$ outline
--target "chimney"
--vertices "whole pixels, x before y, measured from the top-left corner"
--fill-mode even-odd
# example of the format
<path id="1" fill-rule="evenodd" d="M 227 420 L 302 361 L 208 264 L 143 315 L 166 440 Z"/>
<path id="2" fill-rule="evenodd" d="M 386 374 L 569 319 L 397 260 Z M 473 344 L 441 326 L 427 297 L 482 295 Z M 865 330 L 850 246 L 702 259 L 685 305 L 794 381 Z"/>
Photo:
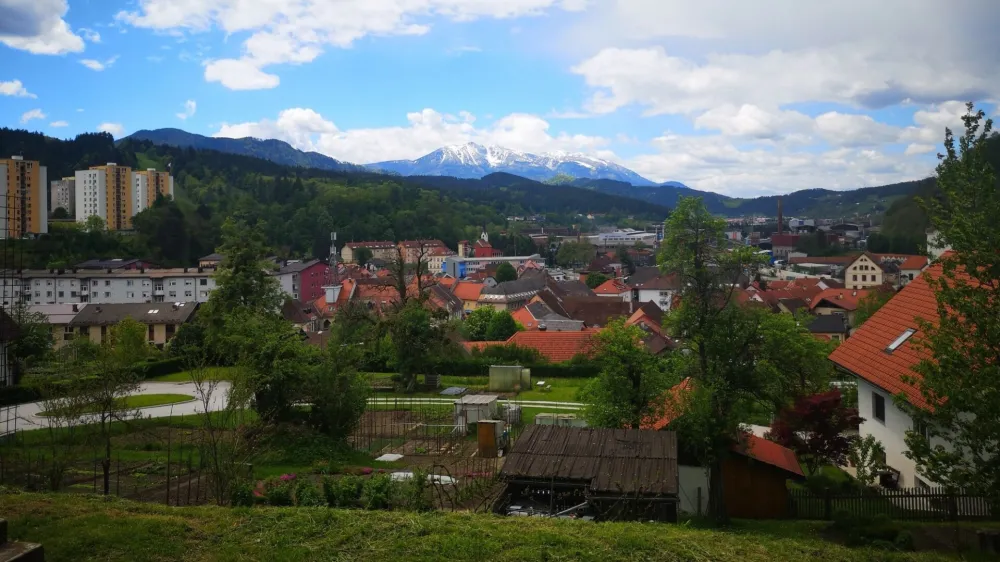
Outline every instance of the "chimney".
<path id="1" fill-rule="evenodd" d="M 547 326 L 543 323 L 539 323 L 538 328 L 539 331 L 543 332 L 547 330 Z"/>
<path id="2" fill-rule="evenodd" d="M 777 234 L 780 235 L 783 233 L 783 217 L 782 198 L 779 196 L 777 200 Z"/>
<path id="3" fill-rule="evenodd" d="M 72 304 L 72 311 L 75 313 L 79 312 L 79 308 L 78 304 Z"/>

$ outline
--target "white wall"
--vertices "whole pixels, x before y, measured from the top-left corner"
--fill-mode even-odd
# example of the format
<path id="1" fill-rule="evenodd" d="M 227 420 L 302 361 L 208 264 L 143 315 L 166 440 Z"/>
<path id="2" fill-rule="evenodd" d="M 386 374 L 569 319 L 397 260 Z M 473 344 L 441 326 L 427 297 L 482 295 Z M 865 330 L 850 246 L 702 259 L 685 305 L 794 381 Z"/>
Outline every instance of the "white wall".
<path id="1" fill-rule="evenodd" d="M 917 487 L 916 479 L 919 475 L 914 462 L 906 457 L 905 432 L 913 428 L 913 422 L 909 415 L 898 408 L 894 403 L 891 394 L 876 387 L 867 381 L 858 378 L 858 412 L 865 420 L 861 425 L 859 431 L 860 436 L 873 435 L 883 446 L 886 453 L 886 464 L 900 472 L 900 487 Z M 885 399 L 885 422 L 880 421 L 875 418 L 873 393 L 877 393 Z M 931 486 L 936 486 L 928 478 L 921 476 L 921 480 Z"/>
<path id="2" fill-rule="evenodd" d="M 148 175 L 141 173 L 133 173 L 133 216 L 148 207 L 150 203 L 147 196 L 148 182 Z"/>
<path id="3" fill-rule="evenodd" d="M 679 488 L 680 512 L 695 514 L 699 513 L 698 506 L 698 490 L 701 489 L 701 506 L 700 513 L 705 515 L 708 511 L 708 499 L 709 479 L 707 470 L 702 467 L 679 465 Z"/>
<path id="4" fill-rule="evenodd" d="M 638 304 L 648 302 L 652 302 L 660 307 L 663 311 L 669 311 L 671 306 L 675 291 L 669 290 L 664 291 L 647 289 L 640 289 L 638 292 Z"/>
<path id="5" fill-rule="evenodd" d="M 83 170 L 75 172 L 76 195 L 76 222 L 86 222 L 87 218 L 96 215 L 106 220 L 106 172 L 102 170 Z"/>

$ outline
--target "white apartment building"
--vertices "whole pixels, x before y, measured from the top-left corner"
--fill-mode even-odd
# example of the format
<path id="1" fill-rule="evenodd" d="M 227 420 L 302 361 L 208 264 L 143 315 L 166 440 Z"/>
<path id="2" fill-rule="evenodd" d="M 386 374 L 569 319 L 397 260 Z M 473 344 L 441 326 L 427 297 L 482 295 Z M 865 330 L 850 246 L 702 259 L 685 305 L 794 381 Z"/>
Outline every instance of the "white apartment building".
<path id="1" fill-rule="evenodd" d="M 49 212 L 53 211 L 58 208 L 62 208 L 66 210 L 71 218 L 75 215 L 76 201 L 75 186 L 76 182 L 75 177 L 66 177 L 59 180 L 54 180 L 50 182 L 50 199 Z"/>
<path id="2" fill-rule="evenodd" d="M 75 172 L 75 217 L 78 222 L 85 222 L 91 216 L 98 216 L 107 222 L 107 182 L 105 169 L 90 169 L 88 170 L 79 170 Z"/>
<path id="3" fill-rule="evenodd" d="M 0 282 L 3 305 L 8 306 L 20 299 L 30 305 L 88 303 L 105 304 L 171 302 L 206 302 L 216 286 L 213 271 L 196 268 L 175 268 L 169 269 L 99 271 L 87 270 L 65 270 L 62 274 L 55 270 L 25 270 L 15 275 L 6 275 Z"/>
<path id="4" fill-rule="evenodd" d="M 168 172 L 157 172 L 155 168 L 150 168 L 145 171 L 139 171 L 133 172 L 133 215 L 151 206 L 155 201 L 158 193 L 174 196 L 174 179 Z"/>

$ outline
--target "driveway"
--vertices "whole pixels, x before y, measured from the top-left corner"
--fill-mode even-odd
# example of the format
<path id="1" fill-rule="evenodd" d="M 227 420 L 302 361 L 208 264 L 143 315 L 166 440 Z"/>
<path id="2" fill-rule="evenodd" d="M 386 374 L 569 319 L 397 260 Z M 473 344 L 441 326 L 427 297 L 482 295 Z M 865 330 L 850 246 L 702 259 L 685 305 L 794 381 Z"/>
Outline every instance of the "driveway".
<path id="1" fill-rule="evenodd" d="M 157 418 L 202 413 L 204 409 L 202 400 L 197 398 L 196 386 L 191 382 L 143 382 L 137 394 L 188 394 L 195 400 L 188 402 L 144 408 L 139 410 L 142 418 Z M 45 409 L 42 401 L 0 408 L 0 437 L 16 430 L 21 431 L 39 429 L 48 427 L 48 418 L 37 415 Z M 226 381 L 219 381 L 213 392 L 212 398 L 208 406 L 209 411 L 216 411 L 225 407 L 227 394 L 231 384 Z M 93 415 L 81 416 L 81 422 L 97 421 L 97 417 Z"/>

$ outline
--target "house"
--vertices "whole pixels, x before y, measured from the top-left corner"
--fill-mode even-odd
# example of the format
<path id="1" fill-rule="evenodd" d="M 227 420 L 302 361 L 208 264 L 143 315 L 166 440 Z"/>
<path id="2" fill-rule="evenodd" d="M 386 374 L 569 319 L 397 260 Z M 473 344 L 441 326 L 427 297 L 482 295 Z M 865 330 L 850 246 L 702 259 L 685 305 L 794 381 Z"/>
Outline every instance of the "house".
<path id="1" fill-rule="evenodd" d="M 795 234 L 774 234 L 771 236 L 772 254 L 775 259 L 787 259 L 789 253 L 793 251 L 798 244 L 799 240 L 799 235 Z"/>
<path id="2" fill-rule="evenodd" d="M 395 242 L 389 241 L 366 241 L 362 242 L 350 242 L 346 243 L 341 251 L 341 260 L 346 263 L 357 263 L 355 252 L 361 248 L 367 248 L 371 253 L 371 257 L 387 261 L 387 262 L 396 259 L 397 246 Z"/>
<path id="3" fill-rule="evenodd" d="M 930 255 L 931 259 L 935 261 L 939 259 L 944 253 L 951 250 L 950 245 L 944 243 L 938 231 L 932 227 L 926 230 L 926 243 L 927 251 Z"/>
<path id="4" fill-rule="evenodd" d="M 296 299 L 288 299 L 284 301 L 281 309 L 281 313 L 284 319 L 292 324 L 298 329 L 303 332 L 314 332 L 320 330 L 320 315 L 314 306 Z"/>
<path id="5" fill-rule="evenodd" d="M 524 326 L 525 330 L 570 331 L 581 331 L 584 327 L 584 323 L 578 320 L 574 320 L 558 314 L 542 301 L 535 301 L 513 313 L 514 320 Z"/>
<path id="6" fill-rule="evenodd" d="M 398 244 L 399 248 L 403 256 L 404 262 L 408 264 L 415 264 L 421 260 L 428 263 L 428 271 L 435 272 L 441 271 L 441 265 L 443 262 L 443 257 L 436 261 L 439 263 L 436 269 L 430 267 L 430 262 L 432 257 L 438 257 L 437 253 L 443 256 L 455 254 L 440 240 L 432 239 L 434 240 L 411 240 L 403 241 Z"/>
<path id="7" fill-rule="evenodd" d="M 634 302 L 652 302 L 658 305 L 662 310 L 667 311 L 671 310 L 675 296 L 679 294 L 680 284 L 676 275 L 665 275 L 657 267 L 642 267 L 636 269 L 635 273 L 625 280 L 632 293 L 630 300 Z"/>
<path id="8" fill-rule="evenodd" d="M 642 304 L 626 321 L 627 326 L 637 326 L 646 333 L 643 342 L 649 352 L 655 355 L 661 354 L 676 348 L 676 343 L 662 327 L 664 313 L 655 303 L 648 302 Z"/>
<path id="9" fill-rule="evenodd" d="M 559 283 L 550 283 L 529 302 L 543 302 L 556 313 L 562 316 L 583 322 L 589 328 L 600 328 L 606 326 L 612 319 L 629 316 L 633 311 L 633 303 L 597 296 L 587 296 L 565 292 Z"/>
<path id="10" fill-rule="evenodd" d="M 447 314 L 450 319 L 457 320 L 462 318 L 463 314 L 464 302 L 458 297 L 447 287 L 441 284 L 433 284 L 428 289 L 427 293 L 428 297 L 427 302 L 430 307 L 443 311 Z"/>
<path id="11" fill-rule="evenodd" d="M 217 253 L 213 253 L 202 257 L 198 260 L 200 268 L 209 269 L 217 269 L 221 264 L 224 259 L 224 255 Z"/>
<path id="12" fill-rule="evenodd" d="M 74 329 L 71 325 L 71 322 L 79 311 L 85 305 L 67 304 L 32 305 L 27 308 L 31 313 L 44 315 L 48 324 L 51 326 L 53 347 L 58 350 L 74 338 Z"/>
<path id="13" fill-rule="evenodd" d="M 651 520 L 676 522 L 679 502 L 677 442 L 676 433 L 633 429 L 602 429 L 566 427 L 551 425 L 529 425 L 514 443 L 498 475 L 505 487 L 499 506 L 506 506 L 508 512 L 523 514 L 544 513 L 551 515 L 568 512 L 601 520 Z"/>
<path id="14" fill-rule="evenodd" d="M 900 291 L 881 308 L 844 343 L 831 353 L 830 358 L 839 370 L 855 376 L 858 382 L 858 411 L 865 419 L 859 429 L 861 436 L 872 435 L 882 443 L 886 454 L 885 461 L 897 477 L 895 484 L 901 487 L 916 487 L 934 484 L 918 473 L 914 462 L 906 457 L 905 432 L 917 429 L 909 415 L 894 403 L 893 396 L 902 395 L 912 406 L 924 408 L 929 406 L 917 387 L 907 382 L 906 378 L 919 376 L 914 369 L 921 360 L 928 359 L 929 355 L 915 344 L 919 339 L 920 327 L 917 320 L 922 319 L 933 322 L 938 318 L 937 303 L 934 293 L 925 276 L 919 276 Z M 941 267 L 935 266 L 928 269 L 926 275 L 934 277 L 941 275 Z"/>
<path id="15" fill-rule="evenodd" d="M 468 313 L 479 307 L 479 298 L 484 287 L 484 283 L 469 281 L 458 281 L 452 285 L 452 293 L 463 302 L 463 312 Z"/>
<path id="16" fill-rule="evenodd" d="M 108 271 L 115 270 L 134 270 L 155 268 L 156 265 L 143 260 L 132 258 L 115 258 L 111 259 L 92 259 L 79 263 L 74 266 L 75 269 L 92 270 L 104 270 Z"/>
<path id="17" fill-rule="evenodd" d="M 546 286 L 546 275 L 544 271 L 538 270 L 528 270 L 522 278 L 497 284 L 493 286 L 486 285 L 481 291 L 479 298 L 479 306 L 491 306 L 499 310 L 515 310 L 524 306 L 542 289 Z"/>
<path id="18" fill-rule="evenodd" d="M 579 355 L 586 355 L 591 353 L 593 349 L 593 338 L 598 330 L 590 329 L 586 329 L 575 332 L 538 330 L 517 332 L 505 343 L 535 349 L 551 363 L 558 363 L 568 361 Z"/>
<path id="19" fill-rule="evenodd" d="M 319 260 L 313 259 L 311 260 L 286 260 L 281 262 L 278 270 L 274 272 L 284 293 L 295 299 L 311 303 L 324 294 L 324 287 L 330 274 L 330 266 Z"/>
<path id="20" fill-rule="evenodd" d="M 631 288 L 622 281 L 617 279 L 610 279 L 592 290 L 598 296 L 616 298 L 626 302 L 631 301 L 632 292 Z"/>
<path id="21" fill-rule="evenodd" d="M 816 316 L 809 324 L 807 328 L 815 337 L 822 339 L 842 342 L 846 340 L 848 336 L 849 328 L 848 322 L 846 318 L 837 314 Z"/>
<path id="22" fill-rule="evenodd" d="M 868 251 L 858 256 L 845 269 L 845 287 L 853 289 L 862 289 L 880 286 L 887 283 L 899 287 L 904 286 L 918 276 L 927 267 L 929 260 L 924 256 L 893 254 L 873 254 Z"/>
<path id="23" fill-rule="evenodd" d="M 472 257 L 481 258 L 491 258 L 503 256 L 500 250 L 493 248 L 489 241 L 488 233 L 484 230 L 479 238 L 472 246 Z"/>
<path id="24" fill-rule="evenodd" d="M 810 303 L 809 311 L 815 315 L 837 315 L 845 318 L 848 326 L 853 328 L 855 320 L 855 314 L 860 300 L 864 299 L 871 291 L 867 290 L 833 289 L 827 289 L 816 295 Z"/>
<path id="25" fill-rule="evenodd" d="M 787 480 L 804 480 L 804 474 L 794 452 L 780 445 L 746 432 L 731 449 L 731 454 L 722 463 L 723 498 L 728 516 L 736 518 L 783 518 L 788 515 L 789 497 Z M 690 451 L 682 441 L 679 445 L 679 491 L 682 499 L 681 510 L 690 513 L 705 513 L 708 507 L 709 481 L 708 471 L 697 463 Z M 686 379 L 668 390 L 667 404 L 658 418 L 649 420 L 643 424 L 643 429 L 668 430 L 671 422 L 684 414 L 686 408 L 685 399 L 693 389 L 693 379 Z M 696 498 L 701 498 L 700 505 Z"/>
<path id="26" fill-rule="evenodd" d="M 449 257 L 456 256 L 456 252 L 442 245 L 443 246 L 436 246 L 428 249 L 424 258 L 428 272 L 433 273 L 443 272 L 445 260 Z"/>
<path id="27" fill-rule="evenodd" d="M 75 329 L 78 336 L 89 337 L 92 342 L 99 344 L 105 340 L 111 327 L 127 318 L 131 318 L 147 327 L 148 341 L 161 347 L 170 341 L 180 326 L 191 321 L 198 307 L 198 302 L 176 302 L 167 303 L 89 304 L 83 307 L 70 322 L 70 326 Z"/>
<path id="28" fill-rule="evenodd" d="M 6 309 L 0 308 L 0 387 L 11 386 L 17 383 L 16 369 L 10 362 L 8 355 L 8 348 L 11 342 L 18 338 L 20 334 L 20 329 L 16 322 L 8 315 Z"/>

